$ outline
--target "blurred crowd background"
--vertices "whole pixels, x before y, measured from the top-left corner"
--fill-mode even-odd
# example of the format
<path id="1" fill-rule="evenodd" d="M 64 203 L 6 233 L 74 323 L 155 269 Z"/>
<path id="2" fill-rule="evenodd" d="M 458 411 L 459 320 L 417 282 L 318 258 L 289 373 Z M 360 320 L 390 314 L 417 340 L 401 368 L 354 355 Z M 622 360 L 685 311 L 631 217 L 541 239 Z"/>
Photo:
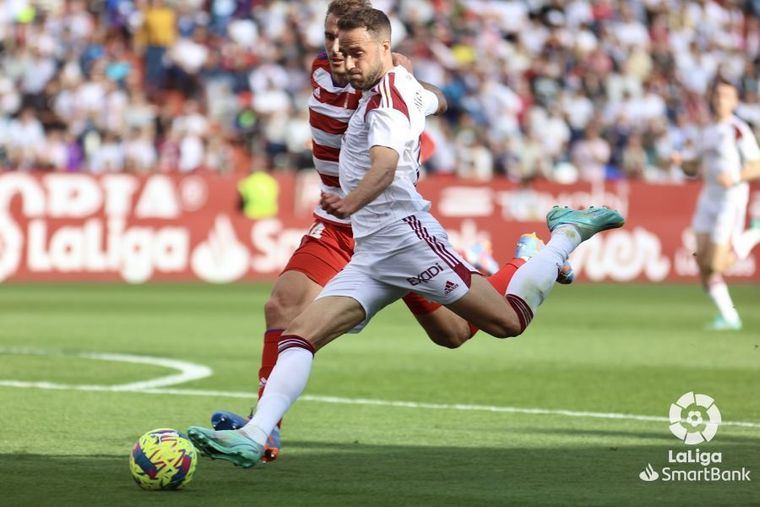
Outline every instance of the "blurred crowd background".
<path id="1" fill-rule="evenodd" d="M 439 86 L 449 98 L 449 113 L 428 123 L 428 131 L 438 147 L 426 170 L 480 180 L 503 177 L 524 183 L 538 178 L 561 182 L 638 178 L 650 181 L 676 181 L 683 176 L 667 162 L 672 150 L 689 151 L 709 117 L 707 94 L 712 79 L 719 73 L 738 83 L 742 101 L 737 113 L 759 131 L 758 70 L 760 63 L 760 0 L 589 0 L 376 0 L 372 4 L 392 16 L 394 49 L 411 57 L 418 78 Z M 322 48 L 326 1 L 243 0 L 39 0 L 0 0 L 0 167 L 19 170 L 172 172 L 205 169 L 227 173 L 253 169 L 298 170 L 311 168 L 307 100 L 310 94 L 309 70 L 312 59 Z"/>

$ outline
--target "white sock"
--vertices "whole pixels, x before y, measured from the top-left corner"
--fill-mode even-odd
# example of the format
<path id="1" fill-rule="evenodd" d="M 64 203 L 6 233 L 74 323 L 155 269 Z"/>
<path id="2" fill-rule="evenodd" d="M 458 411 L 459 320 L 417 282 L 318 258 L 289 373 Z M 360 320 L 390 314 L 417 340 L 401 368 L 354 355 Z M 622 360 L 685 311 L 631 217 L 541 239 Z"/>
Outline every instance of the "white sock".
<path id="1" fill-rule="evenodd" d="M 708 286 L 708 293 L 714 303 L 722 316 L 726 321 L 733 322 L 737 321 L 739 317 L 738 313 L 735 308 L 728 290 L 727 286 L 724 281 L 721 279 L 716 281 L 711 281 Z"/>
<path id="2" fill-rule="evenodd" d="M 572 252 L 581 242 L 580 235 L 574 226 L 566 225 L 555 229 L 549 242 L 535 255 L 516 271 L 507 289 L 507 294 L 513 294 L 526 302 L 534 314 L 554 286 L 559 270 Z"/>
<path id="3" fill-rule="evenodd" d="M 746 259 L 756 245 L 760 244 L 760 228 L 757 227 L 753 227 L 742 232 L 735 240 L 733 246 L 738 258 L 741 259 Z"/>
<path id="4" fill-rule="evenodd" d="M 258 402 L 253 416 L 250 420 L 240 431 L 253 440 L 263 446 L 276 425 L 304 390 L 308 380 L 313 360 L 313 353 L 305 348 L 293 347 L 281 352 L 267 382 L 266 388 L 261 398 Z"/>

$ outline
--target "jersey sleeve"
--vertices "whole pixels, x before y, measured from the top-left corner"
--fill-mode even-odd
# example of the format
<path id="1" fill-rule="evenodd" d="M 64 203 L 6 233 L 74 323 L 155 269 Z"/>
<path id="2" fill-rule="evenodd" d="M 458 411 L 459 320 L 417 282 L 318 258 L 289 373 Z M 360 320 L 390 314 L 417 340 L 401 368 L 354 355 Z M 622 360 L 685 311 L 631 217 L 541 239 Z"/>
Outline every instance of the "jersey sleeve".
<path id="1" fill-rule="evenodd" d="M 737 145 L 741 158 L 743 164 L 752 161 L 760 159 L 760 150 L 756 139 L 751 129 L 745 125 L 741 125 L 737 130 Z"/>
<path id="2" fill-rule="evenodd" d="M 434 93 L 428 90 L 423 88 L 421 92 L 422 101 L 423 107 L 423 111 L 426 117 L 434 114 L 438 111 L 439 103 L 438 96 Z"/>
<path id="3" fill-rule="evenodd" d="M 392 149 L 402 156 L 408 141 L 412 136 L 410 123 L 408 118 L 401 112 L 395 109 L 387 108 L 377 108 L 369 112 L 367 116 L 368 128 L 368 145 L 370 148 L 374 146 L 384 146 Z"/>

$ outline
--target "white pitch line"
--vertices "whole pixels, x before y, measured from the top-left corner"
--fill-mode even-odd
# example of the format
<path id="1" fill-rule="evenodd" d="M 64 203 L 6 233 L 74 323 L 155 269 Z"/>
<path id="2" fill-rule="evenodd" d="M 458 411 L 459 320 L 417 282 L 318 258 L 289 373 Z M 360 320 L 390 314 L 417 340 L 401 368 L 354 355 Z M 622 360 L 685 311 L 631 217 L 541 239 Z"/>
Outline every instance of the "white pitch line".
<path id="1" fill-rule="evenodd" d="M 140 364 L 144 364 L 178 370 L 178 373 L 148 380 L 116 385 L 105 385 L 85 386 L 92 390 L 115 391 L 132 391 L 172 386 L 212 376 L 213 370 L 205 366 L 186 361 L 157 357 L 126 354 L 85 352 L 65 353 L 67 352 L 24 347 L 0 347 L 0 355 L 28 355 L 54 357 L 75 357 L 87 359 Z M 57 385 L 64 386 L 72 386 L 68 384 L 60 384 L 44 382 L 39 382 L 35 384 L 53 386 Z M 55 387 L 39 387 L 54 389 Z M 17 382 L 15 381 L 1 381 L 5 382 Z"/>
<path id="2" fill-rule="evenodd" d="M 437 410 L 472 411 L 556 416 L 653 422 L 669 422 L 669 417 L 639 415 L 633 414 L 596 412 L 559 409 L 550 409 L 464 404 L 446 404 L 404 401 L 312 395 L 303 395 L 298 400 L 312 402 L 334 404 L 379 406 L 402 408 Z M 115 389 L 116 386 L 96 386 L 61 384 L 45 382 L 0 381 L 0 387 L 32 388 L 43 389 L 108 392 L 129 392 L 141 394 L 209 397 L 255 399 L 256 394 L 251 392 L 166 388 L 136 389 Z M 740 421 L 723 421 L 720 426 L 731 426 L 753 428 L 760 428 L 760 423 Z"/>

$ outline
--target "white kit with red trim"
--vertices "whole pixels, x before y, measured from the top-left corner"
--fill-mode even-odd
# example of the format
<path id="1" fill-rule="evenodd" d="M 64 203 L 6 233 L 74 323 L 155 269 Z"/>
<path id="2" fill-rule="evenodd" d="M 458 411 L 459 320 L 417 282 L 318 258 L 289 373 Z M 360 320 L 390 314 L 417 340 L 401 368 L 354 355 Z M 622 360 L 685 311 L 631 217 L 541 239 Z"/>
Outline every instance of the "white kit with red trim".
<path id="1" fill-rule="evenodd" d="M 420 211 L 427 211 L 431 204 L 422 198 L 415 188 L 419 175 L 421 138 L 425 125 L 425 117 L 438 109 L 438 99 L 434 94 L 424 89 L 414 77 L 400 65 L 390 71 L 374 86 L 363 94 L 355 114 L 351 117 L 341 145 L 339 164 L 341 187 L 346 194 L 356 187 L 370 168 L 370 147 L 377 146 L 389 147 L 398 153 L 399 159 L 393 182 L 378 198 L 350 216 L 355 238 L 368 235 L 388 224 Z"/>

